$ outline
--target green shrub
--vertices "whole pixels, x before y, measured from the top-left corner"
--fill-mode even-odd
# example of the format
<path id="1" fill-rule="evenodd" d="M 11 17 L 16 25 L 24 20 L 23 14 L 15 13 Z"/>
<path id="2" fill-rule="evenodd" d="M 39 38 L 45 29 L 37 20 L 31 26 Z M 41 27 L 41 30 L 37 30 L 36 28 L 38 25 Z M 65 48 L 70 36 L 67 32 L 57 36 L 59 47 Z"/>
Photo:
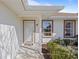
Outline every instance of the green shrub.
<path id="1" fill-rule="evenodd" d="M 57 39 L 52 42 L 55 43 L 62 45 L 67 46 L 74 42 L 74 40 L 66 39 Z"/>
<path id="2" fill-rule="evenodd" d="M 58 44 L 53 42 L 49 42 L 48 45 L 48 47 L 50 51 L 52 59 L 77 59 L 77 58 L 70 50 L 65 47 L 62 46 Z"/>
<path id="3" fill-rule="evenodd" d="M 54 43 L 58 43 L 56 44 L 64 45 L 64 40 L 62 39 L 57 39 L 52 42 Z"/>
<path id="4" fill-rule="evenodd" d="M 64 43 L 66 46 L 69 45 L 70 45 L 71 41 L 70 39 L 63 39 Z"/>

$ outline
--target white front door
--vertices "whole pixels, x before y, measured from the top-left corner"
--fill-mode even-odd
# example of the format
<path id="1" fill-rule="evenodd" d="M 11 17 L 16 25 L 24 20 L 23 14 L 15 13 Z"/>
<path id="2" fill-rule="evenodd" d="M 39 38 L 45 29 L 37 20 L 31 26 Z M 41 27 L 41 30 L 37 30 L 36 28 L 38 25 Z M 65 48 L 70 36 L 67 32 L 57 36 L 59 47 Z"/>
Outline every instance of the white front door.
<path id="1" fill-rule="evenodd" d="M 35 31 L 35 21 L 24 21 L 24 43 L 25 41 L 30 42 L 28 41 L 32 42 L 33 40 L 33 34 Z"/>

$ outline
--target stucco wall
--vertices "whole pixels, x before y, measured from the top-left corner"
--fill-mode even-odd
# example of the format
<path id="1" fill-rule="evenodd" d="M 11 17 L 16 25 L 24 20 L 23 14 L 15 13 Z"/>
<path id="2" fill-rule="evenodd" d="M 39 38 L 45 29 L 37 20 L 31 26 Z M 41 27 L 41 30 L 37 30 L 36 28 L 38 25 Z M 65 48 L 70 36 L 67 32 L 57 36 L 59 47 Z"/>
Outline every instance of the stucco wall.
<path id="1" fill-rule="evenodd" d="M 22 39 L 22 37 L 21 32 L 22 30 L 21 25 L 22 27 L 20 20 L 19 22 L 19 18 L 17 18 L 15 13 L 12 13 L 14 12 L 9 9 L 10 8 L 5 7 L 7 6 L 1 3 L 0 4 L 0 24 L 13 26 L 15 27 L 18 39 L 19 39 L 19 43 L 21 43 L 20 39 L 21 41 Z"/>
<path id="2" fill-rule="evenodd" d="M 54 28 L 53 32 L 56 33 L 55 39 L 56 38 L 63 38 L 63 34 L 64 30 L 63 31 L 64 27 L 63 29 L 64 25 L 64 20 L 60 19 L 55 19 L 57 20 L 53 20 L 54 25 L 53 23 L 53 30 Z"/>

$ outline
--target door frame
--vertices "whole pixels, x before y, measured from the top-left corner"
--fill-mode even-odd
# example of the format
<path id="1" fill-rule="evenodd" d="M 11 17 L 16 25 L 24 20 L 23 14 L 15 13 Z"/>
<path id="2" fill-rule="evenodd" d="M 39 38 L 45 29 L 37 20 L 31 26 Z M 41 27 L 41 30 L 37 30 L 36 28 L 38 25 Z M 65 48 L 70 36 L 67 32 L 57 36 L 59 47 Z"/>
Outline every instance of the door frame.
<path id="1" fill-rule="evenodd" d="M 27 21 L 33 21 L 34 23 L 34 32 L 36 32 L 36 24 L 35 26 L 36 22 L 35 20 L 23 20 L 23 44 L 24 42 L 24 22 Z"/>

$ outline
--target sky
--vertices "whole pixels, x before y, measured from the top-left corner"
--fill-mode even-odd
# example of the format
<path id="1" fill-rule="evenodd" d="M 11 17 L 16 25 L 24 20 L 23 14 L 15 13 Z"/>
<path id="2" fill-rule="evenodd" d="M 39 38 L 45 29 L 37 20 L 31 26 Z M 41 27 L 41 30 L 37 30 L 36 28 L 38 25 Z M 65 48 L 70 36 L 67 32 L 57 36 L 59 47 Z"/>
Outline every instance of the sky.
<path id="1" fill-rule="evenodd" d="M 64 9 L 60 12 L 69 13 L 77 13 L 78 11 L 78 0 L 28 0 L 28 4 L 31 5 L 45 5 L 50 6 L 51 5 L 56 6 L 54 5 L 59 6 L 64 6 Z"/>

